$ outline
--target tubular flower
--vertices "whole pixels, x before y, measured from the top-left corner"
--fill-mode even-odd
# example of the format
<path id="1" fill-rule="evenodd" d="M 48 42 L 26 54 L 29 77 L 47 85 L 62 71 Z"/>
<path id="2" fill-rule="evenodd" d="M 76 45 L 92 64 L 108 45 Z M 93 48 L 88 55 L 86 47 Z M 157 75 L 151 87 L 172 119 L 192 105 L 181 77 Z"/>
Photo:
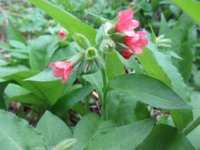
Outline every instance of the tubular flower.
<path id="1" fill-rule="evenodd" d="M 60 30 L 58 33 L 58 38 L 61 39 L 65 39 L 67 35 L 67 34 L 64 30 Z"/>
<path id="2" fill-rule="evenodd" d="M 146 32 L 142 31 L 139 31 L 134 34 L 135 35 L 130 36 L 126 36 L 125 39 L 124 43 L 134 52 L 132 53 L 138 54 L 142 54 L 143 50 L 142 52 L 142 47 L 146 46 L 148 43 L 148 41 L 146 37 Z"/>
<path id="3" fill-rule="evenodd" d="M 129 9 L 125 11 L 119 11 L 118 16 L 118 18 L 117 22 L 115 26 L 115 30 L 119 32 L 124 33 L 127 35 L 132 35 L 134 33 L 133 30 L 134 29 L 138 27 L 139 25 L 139 21 L 133 19 L 134 12 L 132 11 L 134 10 Z"/>
<path id="4" fill-rule="evenodd" d="M 69 61 L 62 61 L 58 62 L 53 62 L 49 64 L 49 67 L 53 67 L 56 69 L 53 71 L 53 75 L 56 77 L 62 77 L 62 83 L 64 83 L 68 80 L 69 76 L 73 69 L 73 66 L 71 62 Z"/>
<path id="5" fill-rule="evenodd" d="M 125 59 L 129 59 L 133 54 L 134 53 L 131 53 L 128 49 L 124 49 L 121 53 L 121 54 Z"/>

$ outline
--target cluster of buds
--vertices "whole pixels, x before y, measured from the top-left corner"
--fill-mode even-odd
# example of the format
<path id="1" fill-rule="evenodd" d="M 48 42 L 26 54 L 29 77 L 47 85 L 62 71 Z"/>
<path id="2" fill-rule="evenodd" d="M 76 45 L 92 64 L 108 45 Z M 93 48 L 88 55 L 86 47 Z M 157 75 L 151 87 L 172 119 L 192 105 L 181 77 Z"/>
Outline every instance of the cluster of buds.
<path id="1" fill-rule="evenodd" d="M 142 31 L 138 31 L 136 32 L 133 30 L 139 27 L 139 21 L 138 21 L 134 19 L 133 20 L 134 14 L 133 10 L 129 9 L 125 11 L 120 11 L 118 14 L 118 18 L 117 22 L 115 26 L 115 31 L 119 32 L 123 34 L 124 34 L 124 39 L 123 41 L 127 48 L 124 48 L 121 52 L 122 56 L 127 59 L 128 59 L 134 54 L 142 54 L 142 47 L 146 46 L 148 43 L 148 41 L 146 37 L 146 32 Z"/>

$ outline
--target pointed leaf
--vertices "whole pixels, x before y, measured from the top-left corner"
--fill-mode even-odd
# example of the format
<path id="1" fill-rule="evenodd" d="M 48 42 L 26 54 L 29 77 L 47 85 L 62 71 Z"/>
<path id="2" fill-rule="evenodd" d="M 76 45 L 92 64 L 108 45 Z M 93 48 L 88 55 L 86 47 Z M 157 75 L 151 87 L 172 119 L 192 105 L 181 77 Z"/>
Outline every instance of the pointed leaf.
<path id="1" fill-rule="evenodd" d="M 47 138 L 48 144 L 51 148 L 52 147 L 56 145 L 62 141 L 66 139 L 71 137 L 72 134 L 70 128 L 60 119 L 59 118 L 48 111 L 46 111 L 39 121 L 36 128 L 40 131 L 45 138 L 46 140 Z"/>
<path id="2" fill-rule="evenodd" d="M 45 12 L 51 16 L 67 29 L 67 30 L 73 34 L 75 33 L 79 33 L 84 35 L 89 39 L 92 44 L 96 43 L 94 42 L 96 33 L 95 29 L 94 29 L 88 25 L 82 22 L 74 16 L 68 12 L 62 10 L 46 0 L 29 0 L 30 2 L 38 7 L 39 7 L 45 11 Z"/>
<path id="3" fill-rule="evenodd" d="M 105 131 L 98 134 L 90 141 L 84 150 L 103 150 L 101 149 L 108 150 L 132 150 L 136 148 L 139 144 L 143 142 L 144 139 L 148 136 L 151 131 L 151 130 L 153 127 L 153 121 L 149 120 L 144 120 L 142 121 L 136 122 L 132 124 L 127 124 L 129 125 L 122 126 Z"/>
<path id="4" fill-rule="evenodd" d="M 138 101 L 138 100 L 155 107 L 167 109 L 181 109 L 181 108 L 185 109 L 189 109 L 190 107 L 172 90 L 160 81 L 145 75 L 136 75 L 130 74 L 128 75 L 123 75 L 118 77 L 111 81 L 109 85 L 112 89 L 116 90 L 120 93 L 121 92 L 123 92 L 127 94 L 125 96 L 129 97 L 134 100 Z"/>
<path id="5" fill-rule="evenodd" d="M 47 144 L 43 136 L 36 130 L 32 127 L 24 120 L 17 118 L 14 114 L 0 110 L 0 140 L 1 150 L 27 150 L 40 148 L 41 149 L 46 149 Z"/>
<path id="6" fill-rule="evenodd" d="M 195 150 L 191 143 L 189 141 L 183 134 L 179 133 L 177 129 L 170 126 L 164 125 L 160 124 L 162 125 L 157 125 L 152 131 L 150 135 L 145 140 L 136 150 L 151 150 L 149 149 L 158 150 L 162 150 L 160 149 L 167 150 Z"/>

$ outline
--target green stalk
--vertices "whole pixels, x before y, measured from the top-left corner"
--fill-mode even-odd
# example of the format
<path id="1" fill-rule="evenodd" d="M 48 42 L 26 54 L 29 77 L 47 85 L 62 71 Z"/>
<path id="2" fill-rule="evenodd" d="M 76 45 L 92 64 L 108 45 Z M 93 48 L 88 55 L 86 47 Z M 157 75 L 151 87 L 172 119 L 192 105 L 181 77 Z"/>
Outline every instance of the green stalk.
<path id="1" fill-rule="evenodd" d="M 103 88 L 102 101 L 101 99 L 102 105 L 102 109 L 103 119 L 106 120 L 107 119 L 107 115 L 106 102 L 107 93 L 106 90 L 107 82 L 106 73 L 104 68 L 102 68 L 101 71 L 103 82 Z"/>
<path id="2" fill-rule="evenodd" d="M 73 66 L 79 63 L 84 57 L 84 53 L 80 53 L 76 54 L 69 59 L 70 60 L 67 60 L 71 62 Z"/>
<path id="3" fill-rule="evenodd" d="M 184 135 L 187 135 L 192 131 L 198 126 L 200 125 L 200 116 L 198 117 L 192 122 L 182 131 Z"/>

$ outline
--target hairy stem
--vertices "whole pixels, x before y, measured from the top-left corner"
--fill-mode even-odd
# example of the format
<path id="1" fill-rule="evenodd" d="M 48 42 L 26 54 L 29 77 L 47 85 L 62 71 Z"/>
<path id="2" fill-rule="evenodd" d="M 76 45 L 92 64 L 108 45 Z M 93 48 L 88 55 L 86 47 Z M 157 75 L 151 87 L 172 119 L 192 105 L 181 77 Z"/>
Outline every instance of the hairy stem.
<path id="1" fill-rule="evenodd" d="M 183 134 L 186 135 L 187 135 L 192 131 L 198 126 L 200 125 L 200 116 L 198 117 L 192 122 L 183 130 Z"/>

